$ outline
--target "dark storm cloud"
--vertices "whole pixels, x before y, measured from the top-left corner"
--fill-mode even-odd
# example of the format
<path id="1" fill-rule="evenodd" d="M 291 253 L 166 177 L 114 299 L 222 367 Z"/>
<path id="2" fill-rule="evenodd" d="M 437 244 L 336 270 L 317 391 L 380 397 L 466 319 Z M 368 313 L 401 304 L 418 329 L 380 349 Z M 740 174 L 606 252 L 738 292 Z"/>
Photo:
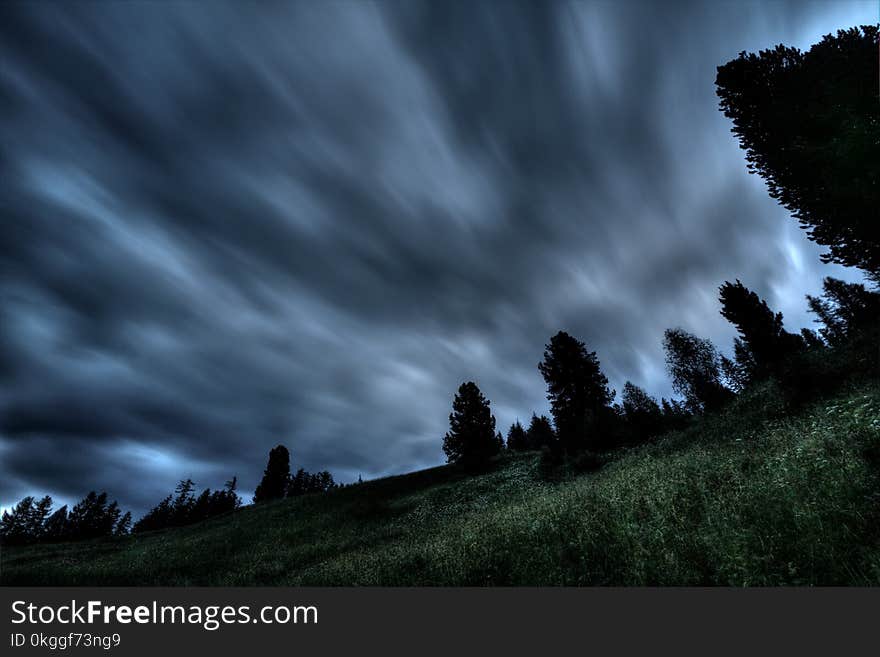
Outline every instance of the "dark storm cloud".
<path id="1" fill-rule="evenodd" d="M 806 325 L 803 296 L 835 269 L 818 265 L 817 252 L 746 170 L 713 94 L 714 68 L 739 53 L 783 42 L 806 46 L 828 31 L 873 19 L 871 4 L 638 5 L 634 3 L 404 3 L 162 4 L 5 4 L 0 12 L 0 208 L 1 212 L 0 507 L 27 493 L 48 492 L 67 500 L 99 487 L 139 510 L 160 499 L 181 476 L 215 487 L 236 473 L 246 490 L 255 486 L 269 448 L 280 441 L 292 448 L 295 466 L 331 470 L 344 481 L 437 464 L 452 393 L 462 380 L 476 379 L 492 402 L 500 428 L 547 407 L 536 366 L 548 337 L 561 327 L 588 341 L 616 388 L 629 379 L 668 396 L 660 349 L 662 329 L 679 324 L 727 346 L 732 334 L 718 314 L 716 287 L 737 276 L 785 312 L 790 326 Z"/>

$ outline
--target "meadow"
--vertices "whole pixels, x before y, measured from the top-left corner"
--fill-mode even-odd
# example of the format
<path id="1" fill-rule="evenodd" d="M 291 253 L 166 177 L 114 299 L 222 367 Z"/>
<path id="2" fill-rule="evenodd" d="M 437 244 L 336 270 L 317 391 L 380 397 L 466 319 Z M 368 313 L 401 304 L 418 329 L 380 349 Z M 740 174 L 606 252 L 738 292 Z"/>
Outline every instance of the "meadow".
<path id="1" fill-rule="evenodd" d="M 616 453 L 596 472 L 575 472 L 570 466 L 548 470 L 537 453 L 504 454 L 476 475 L 456 466 L 445 466 L 368 482 L 319 495 L 311 495 L 241 508 L 231 514 L 187 527 L 92 541 L 4 548 L 0 560 L 0 582 L 4 585 L 360 585 L 372 586 L 597 585 L 880 585 L 880 384 L 863 381 L 791 414 L 773 384 L 756 387 L 720 414 L 697 419 L 688 428 L 641 447 Z"/>

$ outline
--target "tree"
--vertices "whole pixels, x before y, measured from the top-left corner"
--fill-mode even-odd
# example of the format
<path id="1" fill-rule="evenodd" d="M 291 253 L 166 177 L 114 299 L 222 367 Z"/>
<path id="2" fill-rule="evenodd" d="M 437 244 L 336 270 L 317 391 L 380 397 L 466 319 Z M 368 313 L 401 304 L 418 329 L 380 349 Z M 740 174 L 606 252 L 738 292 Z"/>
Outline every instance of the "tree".
<path id="1" fill-rule="evenodd" d="M 134 524 L 131 529 L 132 533 L 162 529 L 173 526 L 189 524 L 227 513 L 240 507 L 241 501 L 236 492 L 238 478 L 234 477 L 220 490 L 204 489 L 196 498 L 194 494 L 195 486 L 191 479 L 181 480 L 176 487 L 174 496 L 170 494 Z M 124 533 L 127 526 L 124 516 L 117 525 L 116 533 Z"/>
<path id="2" fill-rule="evenodd" d="M 327 471 L 323 471 L 316 473 L 310 473 L 300 467 L 295 476 L 291 478 L 287 493 L 288 497 L 293 497 L 301 495 L 316 493 L 325 493 L 339 486 L 334 482 L 332 475 Z"/>
<path id="3" fill-rule="evenodd" d="M 684 396 L 688 408 L 693 412 L 709 412 L 717 410 L 733 397 L 732 392 L 721 383 L 721 361 L 718 352 L 709 340 L 700 338 L 681 329 L 666 329 L 664 336 L 664 347 L 666 354 L 666 366 L 672 380 L 673 389 Z"/>
<path id="4" fill-rule="evenodd" d="M 791 212 L 813 241 L 829 248 L 822 260 L 862 268 L 877 280 L 880 275 L 880 233 L 877 229 L 877 209 L 880 205 L 880 105 L 877 92 L 878 68 L 878 27 L 864 26 L 827 35 L 807 52 L 781 45 L 755 54 L 740 53 L 739 57 L 718 68 L 716 84 L 722 112 L 733 121 L 733 130 L 746 154 L 749 171 L 763 176 L 772 197 Z"/>
<path id="5" fill-rule="evenodd" d="M 173 496 L 169 494 L 152 509 L 134 524 L 132 528 L 132 533 L 137 533 L 162 529 L 170 527 L 173 509 Z"/>
<path id="6" fill-rule="evenodd" d="M 761 379 L 778 373 L 781 366 L 787 359 L 804 349 L 804 342 L 800 335 L 793 334 L 784 330 L 782 313 L 773 313 L 764 300 L 737 280 L 735 284 L 726 281 L 719 289 L 722 315 L 738 329 L 739 337 L 735 339 L 733 365 L 722 359 L 722 368 L 730 379 L 736 381 L 739 386 L 743 386 L 754 380 Z"/>
<path id="7" fill-rule="evenodd" d="M 518 420 L 508 429 L 506 445 L 508 449 L 514 451 L 524 451 L 530 449 L 528 437 L 525 430 Z"/>
<path id="8" fill-rule="evenodd" d="M 206 488 L 201 492 L 199 496 L 195 497 L 191 507 L 188 519 L 189 522 L 197 522 L 211 517 L 213 509 L 213 497 L 210 489 Z"/>
<path id="9" fill-rule="evenodd" d="M 176 495 L 172 504 L 171 524 L 176 525 L 185 525 L 192 521 L 191 517 L 196 501 L 193 494 L 195 487 L 195 483 L 189 478 L 180 481 L 175 488 Z"/>
<path id="10" fill-rule="evenodd" d="M 276 500 L 285 496 L 290 478 L 290 453 L 284 445 L 279 445 L 269 450 L 269 461 L 266 465 L 266 469 L 263 473 L 263 478 L 254 493 L 254 503 L 264 502 L 268 500 Z"/>
<path id="11" fill-rule="evenodd" d="M 34 496 L 27 496 L 20 501 L 9 511 L 5 511 L 0 519 L 0 537 L 5 545 L 25 544 L 35 540 L 31 530 L 32 524 L 31 520 L 34 513 Z"/>
<path id="12" fill-rule="evenodd" d="M 546 346 L 543 360 L 538 367 L 548 387 L 548 397 L 558 436 L 564 449 L 571 454 L 595 445 L 601 438 L 602 422 L 610 412 L 609 406 L 614 394 L 609 388 L 607 379 L 602 373 L 595 352 L 588 352 L 584 344 L 564 331 L 559 331 Z"/>
<path id="13" fill-rule="evenodd" d="M 813 329 L 801 328 L 801 336 L 804 342 L 805 346 L 808 350 L 823 349 L 826 345 L 822 338 Z"/>
<path id="14" fill-rule="evenodd" d="M 818 317 L 817 321 L 824 325 L 818 332 L 830 346 L 840 346 L 861 335 L 875 333 L 880 325 L 880 293 L 867 290 L 863 284 L 849 283 L 827 276 L 823 282 L 823 294 L 819 297 L 807 296 L 809 308 Z"/>
<path id="15" fill-rule="evenodd" d="M 68 535 L 68 506 L 64 505 L 48 517 L 44 525 L 44 541 L 60 541 L 66 539 Z"/>
<path id="16" fill-rule="evenodd" d="M 113 534 L 119 536 L 130 534 L 132 519 L 131 513 L 127 511 L 121 516 L 114 529 Z"/>
<path id="17" fill-rule="evenodd" d="M 529 449 L 535 450 L 539 450 L 545 447 L 550 447 L 556 443 L 556 434 L 549 418 L 544 415 L 538 416 L 533 412 L 529 426 L 526 432 L 528 441 Z"/>
<path id="18" fill-rule="evenodd" d="M 99 494 L 92 490 L 78 503 L 72 509 L 68 517 L 68 531 L 71 538 L 78 539 L 85 539 L 111 535 L 119 520 L 121 512 L 116 501 L 109 503 L 106 491 Z"/>
<path id="19" fill-rule="evenodd" d="M 495 433 L 495 418 L 491 415 L 490 404 L 474 382 L 465 382 L 460 386 L 452 404 L 453 410 L 449 417 L 450 427 L 443 440 L 443 450 L 450 463 L 462 463 L 468 466 L 479 466 L 500 450 Z"/>
<path id="20" fill-rule="evenodd" d="M 641 441 L 652 436 L 658 435 L 663 432 L 663 414 L 660 407 L 655 400 L 639 387 L 628 381 L 624 385 L 622 392 L 622 409 L 624 418 L 629 430 L 631 438 L 637 441 Z"/>

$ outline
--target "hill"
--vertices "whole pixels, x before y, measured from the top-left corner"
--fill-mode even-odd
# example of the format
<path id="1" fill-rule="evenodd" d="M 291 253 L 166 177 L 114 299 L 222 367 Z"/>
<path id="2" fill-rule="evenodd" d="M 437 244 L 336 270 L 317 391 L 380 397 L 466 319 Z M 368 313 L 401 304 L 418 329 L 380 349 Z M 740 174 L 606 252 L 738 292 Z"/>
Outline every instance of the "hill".
<path id="1" fill-rule="evenodd" d="M 623 453 L 594 473 L 557 472 L 548 477 L 536 453 L 501 456 L 486 473 L 472 475 L 449 465 L 330 492 L 243 508 L 233 514 L 188 527 L 98 541 L 3 549 L 0 582 L 5 585 L 830 585 L 880 585 L 880 385 L 857 384 L 839 395 L 787 418 L 777 392 L 770 385 L 754 391 L 718 416 L 706 418 L 651 445 Z"/>

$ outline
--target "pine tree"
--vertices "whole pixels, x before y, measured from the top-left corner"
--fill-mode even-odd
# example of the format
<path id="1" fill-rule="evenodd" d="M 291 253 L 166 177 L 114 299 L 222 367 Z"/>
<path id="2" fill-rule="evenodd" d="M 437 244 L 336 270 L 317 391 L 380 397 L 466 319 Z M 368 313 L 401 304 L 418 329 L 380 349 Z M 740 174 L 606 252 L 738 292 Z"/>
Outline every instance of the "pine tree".
<path id="1" fill-rule="evenodd" d="M 477 466 L 484 463 L 499 451 L 495 430 L 495 419 L 491 414 L 489 401 L 485 398 L 475 383 L 467 382 L 461 385 L 453 401 L 453 412 L 449 415 L 450 429 L 443 439 L 443 449 L 449 462 L 462 463 L 468 466 Z"/>
<path id="2" fill-rule="evenodd" d="M 121 536 L 129 534 L 131 529 L 132 519 L 131 513 L 127 511 L 121 517 L 118 521 L 113 531 L 114 535 Z"/>
<path id="3" fill-rule="evenodd" d="M 866 289 L 863 284 L 849 283 L 827 276 L 823 282 L 823 294 L 819 297 L 807 296 L 809 308 L 817 317 L 817 321 L 823 325 L 819 332 L 823 339 L 831 346 L 842 346 L 854 338 L 876 334 L 880 324 L 880 293 Z"/>
<path id="4" fill-rule="evenodd" d="M 529 440 L 525 430 L 518 420 L 513 424 L 511 425 L 508 431 L 506 445 L 507 449 L 514 451 L 522 451 L 530 449 Z"/>
<path id="5" fill-rule="evenodd" d="M 746 154 L 749 171 L 763 176 L 772 197 L 789 210 L 814 242 L 829 248 L 822 261 L 858 267 L 880 280 L 880 231 L 876 230 L 880 198 L 880 105 L 877 90 L 878 68 L 878 30 L 877 25 L 838 31 L 836 35 L 828 35 L 806 52 L 782 45 L 754 54 L 741 53 L 739 57 L 718 68 L 716 83 L 721 109 L 733 124 L 733 130 Z"/>
<path id="6" fill-rule="evenodd" d="M 258 503 L 270 500 L 283 498 L 287 493 L 290 477 L 290 457 L 288 449 L 281 444 L 270 450 L 267 466 L 262 479 L 255 492 L 253 502 Z"/>
<path id="7" fill-rule="evenodd" d="M 173 496 L 170 494 L 160 502 L 133 525 L 132 529 L 132 533 L 138 533 L 146 531 L 152 531 L 165 528 L 170 526 L 171 522 L 173 507 Z"/>
<path id="8" fill-rule="evenodd" d="M 68 507 L 65 505 L 50 515 L 47 519 L 44 526 L 44 537 L 46 541 L 60 541 L 68 538 Z"/>
<path id="9" fill-rule="evenodd" d="M 539 450 L 545 447 L 552 447 L 557 441 L 556 434 L 549 418 L 544 415 L 538 416 L 533 413 L 527 430 L 527 434 L 529 449 L 534 450 Z"/>
<path id="10" fill-rule="evenodd" d="M 787 359 L 804 349 L 803 339 L 798 335 L 789 333 L 783 329 L 783 317 L 781 313 L 773 313 L 764 300 L 737 280 L 735 284 L 726 281 L 720 288 L 721 314 L 737 328 L 739 334 L 734 347 L 734 366 L 725 363 L 728 376 L 742 387 L 752 381 L 762 379 L 779 373 L 781 367 Z"/>
<path id="11" fill-rule="evenodd" d="M 558 436 L 565 450 L 570 454 L 588 448 L 595 448 L 602 440 L 601 432 L 611 414 L 610 404 L 615 394 L 609 389 L 607 379 L 601 371 L 595 352 L 588 352 L 584 344 L 561 330 L 552 337 L 544 352 L 544 359 L 538 367 L 548 387 L 548 397 Z"/>
<path id="12" fill-rule="evenodd" d="M 175 488 L 176 495 L 172 504 L 172 514 L 171 523 L 174 525 L 184 525 L 192 521 L 190 517 L 195 503 L 193 492 L 195 488 L 195 483 L 189 478 L 180 481 Z"/>
<path id="13" fill-rule="evenodd" d="M 68 527 L 70 538 L 84 539 L 111 535 L 119 519 L 121 512 L 116 501 L 108 504 L 106 491 L 99 494 L 92 490 L 86 497 L 74 506 L 68 517 Z"/>
<path id="14" fill-rule="evenodd" d="M 34 496 L 27 496 L 20 501 L 10 511 L 5 511 L 0 519 L 0 536 L 4 545 L 18 545 L 33 542 L 34 538 L 30 532 L 31 522 L 34 512 Z"/>

